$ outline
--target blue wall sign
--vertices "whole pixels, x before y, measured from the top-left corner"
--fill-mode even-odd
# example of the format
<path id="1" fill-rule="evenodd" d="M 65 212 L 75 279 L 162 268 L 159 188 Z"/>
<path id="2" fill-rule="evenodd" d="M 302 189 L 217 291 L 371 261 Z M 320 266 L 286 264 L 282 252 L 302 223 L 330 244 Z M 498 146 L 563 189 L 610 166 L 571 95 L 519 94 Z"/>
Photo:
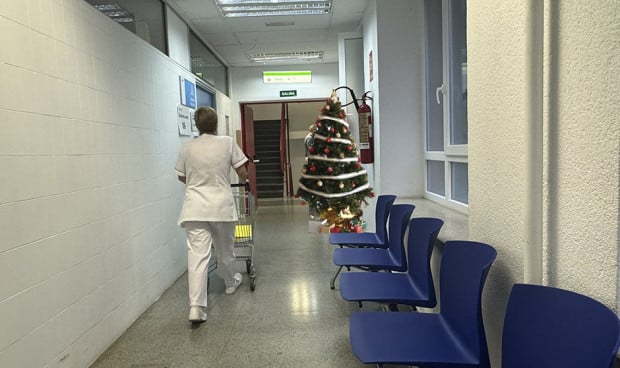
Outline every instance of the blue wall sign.
<path id="1" fill-rule="evenodd" d="M 180 90 L 181 104 L 188 107 L 192 108 L 196 108 L 196 88 L 195 84 L 191 81 L 184 78 L 181 75 L 179 78 L 180 86 Z"/>

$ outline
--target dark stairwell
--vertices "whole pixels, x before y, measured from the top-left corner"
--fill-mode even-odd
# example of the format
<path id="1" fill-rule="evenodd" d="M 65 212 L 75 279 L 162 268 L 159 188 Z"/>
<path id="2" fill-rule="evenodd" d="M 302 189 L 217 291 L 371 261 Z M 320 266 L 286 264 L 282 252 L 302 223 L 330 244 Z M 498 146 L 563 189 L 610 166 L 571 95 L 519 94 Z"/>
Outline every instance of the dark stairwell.
<path id="1" fill-rule="evenodd" d="M 258 198 L 282 198 L 284 189 L 284 178 L 280 166 L 280 120 L 259 120 L 254 122 L 254 139 L 256 156 L 259 161 L 256 165 L 257 189 L 257 194 Z"/>

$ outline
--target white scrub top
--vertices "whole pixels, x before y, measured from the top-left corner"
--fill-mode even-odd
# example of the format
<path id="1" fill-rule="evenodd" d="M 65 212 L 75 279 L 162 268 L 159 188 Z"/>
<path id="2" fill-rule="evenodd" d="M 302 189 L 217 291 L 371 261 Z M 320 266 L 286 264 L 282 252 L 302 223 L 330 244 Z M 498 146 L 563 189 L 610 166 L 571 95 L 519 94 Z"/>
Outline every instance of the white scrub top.
<path id="1" fill-rule="evenodd" d="M 231 188 L 230 177 L 230 171 L 231 167 L 235 169 L 246 163 L 247 159 L 240 147 L 234 142 L 231 137 L 202 134 L 197 138 L 187 142 L 182 146 L 175 169 L 178 176 L 186 176 L 186 191 L 183 206 L 178 221 L 179 225 L 187 221 L 237 221 L 238 217 Z"/>

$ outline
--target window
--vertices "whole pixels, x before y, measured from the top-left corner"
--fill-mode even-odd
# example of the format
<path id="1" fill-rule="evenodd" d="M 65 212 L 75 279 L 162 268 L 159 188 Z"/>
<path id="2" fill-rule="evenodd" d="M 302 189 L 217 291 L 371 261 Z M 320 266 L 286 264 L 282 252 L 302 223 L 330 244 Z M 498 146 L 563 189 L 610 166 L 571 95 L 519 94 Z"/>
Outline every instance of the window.
<path id="1" fill-rule="evenodd" d="M 166 40 L 164 8 L 163 4 L 161 0 L 86 0 L 92 5 L 107 16 L 155 47 L 165 54 L 167 54 L 167 44 Z"/>
<path id="2" fill-rule="evenodd" d="M 216 108 L 215 103 L 215 95 L 208 87 L 203 85 L 203 82 L 197 81 L 196 85 L 197 103 L 197 107 L 207 106 L 211 107 Z"/>
<path id="3" fill-rule="evenodd" d="M 425 174 L 426 184 L 425 197 L 442 203 L 466 213 L 468 204 L 467 121 L 467 77 L 466 0 L 425 0 L 425 69 L 426 111 L 425 134 Z"/>
<path id="4" fill-rule="evenodd" d="M 190 42 L 191 72 L 218 90 L 228 96 L 228 70 L 225 64 L 209 49 L 207 47 L 194 32 L 190 32 L 189 38 Z"/>

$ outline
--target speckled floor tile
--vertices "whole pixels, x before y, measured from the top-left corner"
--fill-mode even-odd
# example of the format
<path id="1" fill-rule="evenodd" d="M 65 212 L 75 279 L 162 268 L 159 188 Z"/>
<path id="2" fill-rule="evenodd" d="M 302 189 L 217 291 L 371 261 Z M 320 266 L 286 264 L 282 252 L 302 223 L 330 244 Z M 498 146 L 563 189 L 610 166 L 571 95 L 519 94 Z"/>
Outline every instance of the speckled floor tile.
<path id="1" fill-rule="evenodd" d="M 351 312 L 358 310 L 357 304 L 345 302 L 337 291 L 329 289 L 329 282 L 336 269 L 332 262 L 333 247 L 327 243 L 327 234 L 308 233 L 307 208 L 294 201 L 269 201 L 259 204 L 254 235 L 255 250 L 254 261 L 257 275 L 255 292 L 250 289 L 244 261 L 238 262 L 238 269 L 244 272 L 244 281 L 235 294 L 226 296 L 222 279 L 212 273 L 209 286 L 208 321 L 194 326 L 187 321 L 187 280 L 184 274 L 93 364 L 91 368 L 177 368 L 282 367 L 317 368 L 364 367 L 352 353 L 348 335 L 348 323 Z M 365 305 L 364 309 L 377 310 L 378 305 Z"/>

